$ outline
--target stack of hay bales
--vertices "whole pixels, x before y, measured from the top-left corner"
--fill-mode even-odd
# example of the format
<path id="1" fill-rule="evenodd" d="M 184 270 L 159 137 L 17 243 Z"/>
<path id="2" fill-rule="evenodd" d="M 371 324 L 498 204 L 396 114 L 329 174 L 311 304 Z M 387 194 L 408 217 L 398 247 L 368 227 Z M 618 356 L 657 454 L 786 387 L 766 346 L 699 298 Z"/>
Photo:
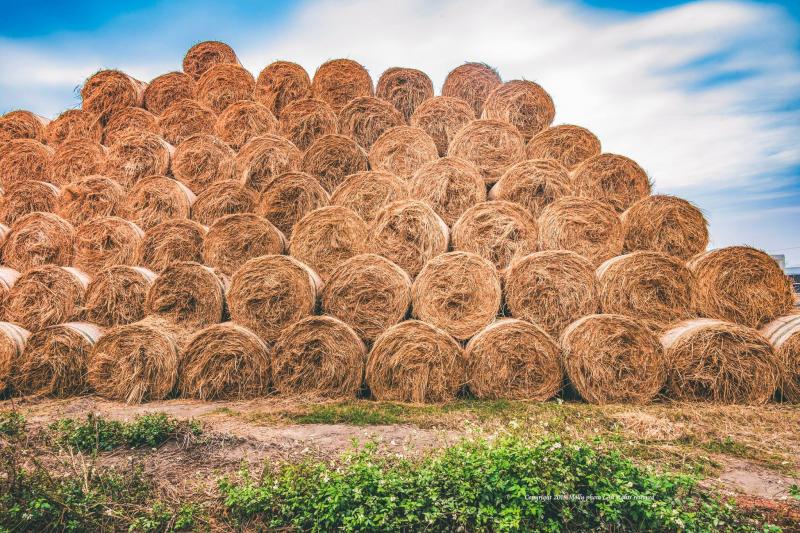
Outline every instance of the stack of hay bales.
<path id="1" fill-rule="evenodd" d="M 542 86 L 526 80 L 506 81 L 485 63 L 468 63 L 452 70 L 437 97 L 430 77 L 415 68 L 389 68 L 376 82 L 360 63 L 342 59 L 326 62 L 311 76 L 298 64 L 278 60 L 253 77 L 224 42 L 203 42 L 188 50 L 181 69 L 145 83 L 117 70 L 101 70 L 84 82 L 81 109 L 67 110 L 52 121 L 24 110 L 0 116 L 0 394 L 64 396 L 92 392 L 111 399 L 133 403 L 177 397 L 211 400 L 299 394 L 330 398 L 364 396 L 382 400 L 441 403 L 462 395 L 544 401 L 564 392 L 594 403 L 648 402 L 660 397 L 700 401 L 762 403 L 777 398 L 800 402 L 800 315 L 792 315 L 792 288 L 775 263 L 761 251 L 741 246 L 708 251 L 707 221 L 694 205 L 677 197 L 653 194 L 649 175 L 631 158 L 602 152 L 599 138 L 577 125 L 553 125 L 556 105 Z"/>

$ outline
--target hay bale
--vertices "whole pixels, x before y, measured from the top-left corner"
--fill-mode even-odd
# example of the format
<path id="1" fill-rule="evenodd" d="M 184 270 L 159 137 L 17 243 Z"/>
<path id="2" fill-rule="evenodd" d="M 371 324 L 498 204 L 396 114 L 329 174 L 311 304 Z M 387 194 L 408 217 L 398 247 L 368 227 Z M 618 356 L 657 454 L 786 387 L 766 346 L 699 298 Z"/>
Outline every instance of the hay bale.
<path id="1" fill-rule="evenodd" d="M 174 262 L 168 266 L 157 276 L 148 289 L 145 301 L 145 309 L 147 314 L 160 317 L 185 327 L 198 328 L 222 322 L 227 318 L 227 312 L 225 296 L 229 282 L 227 277 L 214 269 L 195 262 L 186 261 L 184 262 Z"/>
<path id="2" fill-rule="evenodd" d="M 447 76 L 442 87 L 442 96 L 453 97 L 463 99 L 471 106 L 476 117 L 480 117 L 486 100 L 491 91 L 502 84 L 501 78 L 496 70 L 487 64 L 475 62 L 468 62 L 453 69 Z"/>
<path id="3" fill-rule="evenodd" d="M 354 397 L 361 387 L 363 377 L 366 347 L 356 334 L 348 325 L 334 317 L 324 316 L 311 316 L 300 320 L 286 328 L 278 337 L 273 354 L 273 384 L 279 394 L 292 395 L 310 394 L 318 397 L 333 398 L 341 398 Z"/>
<path id="4" fill-rule="evenodd" d="M 676 324 L 661 336 L 665 357 L 669 371 L 665 390 L 671 398 L 683 401 L 704 401 L 739 404 L 764 404 L 770 400 L 780 385 L 780 362 L 768 341 L 757 331 L 741 325 L 710 319 L 695 319 Z"/>
<path id="5" fill-rule="evenodd" d="M 234 51 L 228 44 L 217 41 L 204 41 L 194 45 L 188 50 L 183 59 L 182 66 L 184 72 L 189 75 L 195 80 L 200 79 L 203 74 L 216 64 L 239 64 L 239 61 Z"/>
<path id="6" fill-rule="evenodd" d="M 9 292 L 5 307 L 5 318 L 31 331 L 37 331 L 52 325 L 80 319 L 83 308 L 84 295 L 89 282 L 88 276 L 75 268 L 44 265 L 31 268 L 23 272 Z"/>
<path id="7" fill-rule="evenodd" d="M 411 280 L 402 269 L 387 259 L 375 254 L 362 254 L 346 260 L 335 269 L 324 286 L 321 297 L 321 308 L 324 313 L 336 317 L 350 326 L 367 343 L 374 341 L 382 332 L 405 318 L 411 304 Z"/>
<path id="8" fill-rule="evenodd" d="M 178 146 L 187 139 L 197 135 L 213 135 L 218 117 L 216 113 L 204 105 L 191 99 L 182 99 L 173 103 L 163 112 L 158 121 L 160 130 L 165 140 L 174 146 Z"/>
<path id="9" fill-rule="evenodd" d="M 15 139 L 33 139 L 41 142 L 45 142 L 45 130 L 50 121 L 46 118 L 25 110 L 16 110 L 3 114 L 0 118 L 0 143 Z"/>
<path id="10" fill-rule="evenodd" d="M 275 134 L 279 128 L 277 120 L 266 106 L 252 101 L 241 101 L 229 105 L 223 112 L 218 115 L 214 130 L 215 134 L 235 150 L 238 150 L 253 138 L 267 134 Z"/>
<path id="11" fill-rule="evenodd" d="M 336 267 L 349 258 L 367 252 L 367 243 L 368 229 L 366 224 L 353 210 L 340 206 L 326 206 L 313 211 L 304 216 L 294 227 L 288 248 L 289 254 L 308 265 L 325 281 Z"/>
<path id="12" fill-rule="evenodd" d="M 11 385 L 11 375 L 13 366 L 24 350 L 26 341 L 30 334 L 28 331 L 10 322 L 0 322 L 0 393 L 6 391 Z"/>
<path id="13" fill-rule="evenodd" d="M 125 190 L 119 183 L 112 179 L 101 175 L 89 175 L 77 179 L 62 188 L 57 198 L 57 206 L 56 211 L 60 216 L 76 226 L 94 217 L 119 216 L 125 211 L 123 205 L 126 195 Z"/>
<path id="14" fill-rule="evenodd" d="M 800 403 L 800 313 L 777 318 L 762 328 L 760 332 L 772 345 L 781 366 L 781 381 L 780 388 L 783 400 L 795 403 Z"/>
<path id="15" fill-rule="evenodd" d="M 5 189 L 10 188 L 13 184 L 28 180 L 52 182 L 53 178 L 51 171 L 54 150 L 33 139 L 15 139 L 0 145 L 0 185 Z"/>
<path id="16" fill-rule="evenodd" d="M 421 129 L 408 126 L 399 126 L 385 131 L 375 142 L 369 152 L 370 167 L 374 170 L 381 170 L 394 173 L 407 181 L 424 164 L 435 160 L 439 158 L 435 142 Z"/>
<path id="17" fill-rule="evenodd" d="M 365 375 L 365 381 L 376 400 L 424 403 L 445 402 L 453 399 L 466 382 L 464 353 L 458 343 L 443 330 L 417 320 L 408 320 L 390 328 L 377 338 L 368 356 Z"/>
<path id="18" fill-rule="evenodd" d="M 74 243 L 74 256 L 73 265 L 92 275 L 107 267 L 118 265 L 137 265 L 140 259 L 142 240 L 144 234 L 140 228 L 133 223 L 118 217 L 111 217 L 92 218 L 79 226 L 76 231 Z"/>
<path id="19" fill-rule="evenodd" d="M 467 343 L 465 350 L 465 358 L 467 362 L 467 386 L 474 396 L 481 399 L 503 399 L 545 401 L 555 396 L 562 389 L 563 375 L 560 349 L 556 342 L 539 326 L 517 319 L 501 319 L 484 328 Z"/>
<path id="20" fill-rule="evenodd" d="M 171 219 L 184 219 L 189 218 L 192 205 L 196 198 L 193 192 L 179 181 L 165 176 L 154 175 L 139 180 L 130 190 L 122 202 L 120 209 L 125 215 L 129 219 L 145 230 Z"/>
<path id="21" fill-rule="evenodd" d="M 236 153 L 225 143 L 213 135 L 198 134 L 187 138 L 182 143 L 175 151 L 171 167 L 173 176 L 195 193 L 199 194 L 206 190 L 210 185 L 223 180 L 232 180 L 237 178 L 235 167 Z"/>
<path id="22" fill-rule="evenodd" d="M 235 159 L 235 166 L 237 174 L 242 178 L 247 186 L 259 192 L 263 191 L 266 183 L 276 176 L 291 171 L 300 170 L 302 155 L 298 148 L 288 140 L 276 135 L 266 134 L 252 139 L 242 147 Z"/>
<path id="23" fill-rule="evenodd" d="M 268 395 L 271 378 L 271 356 L 265 343 L 253 331 L 232 322 L 210 325 L 193 335 L 183 353 L 178 387 L 181 397 L 208 401 L 213 400 L 234 400 L 249 399 Z"/>
<path id="24" fill-rule="evenodd" d="M 144 234 L 141 244 L 141 265 L 158 273 L 174 262 L 184 262 L 189 261 L 202 262 L 202 249 L 203 241 L 207 233 L 207 228 L 200 223 L 190 220 L 175 219 L 166 221 L 150 228 Z"/>
<path id="25" fill-rule="evenodd" d="M 228 298 L 231 319 L 247 327 L 255 332 L 268 344 L 274 343 L 281 331 L 290 324 L 315 313 L 317 294 L 323 284 L 318 276 L 307 266 L 291 257 L 279 255 L 271 255 L 250 259 L 236 271 L 232 277 Z"/>
<path id="26" fill-rule="evenodd" d="M 465 252 L 452 252 L 442 254 L 428 261 L 414 281 L 412 289 L 412 299 L 413 317 L 442 329 L 458 340 L 467 340 L 493 321 L 500 311 L 501 297 L 500 279 L 492 263 L 476 254 Z"/>
<path id="27" fill-rule="evenodd" d="M 273 178 L 265 187 L 259 198 L 255 211 L 259 215 L 267 219 L 287 237 L 291 237 L 294 225 L 309 212 L 328 205 L 330 199 L 328 194 L 316 178 L 303 172 L 287 172 Z"/>
<path id="28" fill-rule="evenodd" d="M 465 160 L 449 156 L 437 159 L 424 164 L 415 172 L 410 181 L 410 197 L 426 202 L 451 227 L 466 210 L 476 204 L 486 200 L 486 188 L 479 170 L 471 163 Z"/>
<path id="29" fill-rule="evenodd" d="M 448 154 L 455 157 L 459 157 L 471 162 L 478 168 L 487 184 L 493 184 L 514 164 L 524 159 L 524 137 L 515 127 L 505 122 L 489 119 L 473 120 L 458 131 L 451 141 Z"/>
<path id="30" fill-rule="evenodd" d="M 419 105 L 426 100 L 434 96 L 433 84 L 430 78 L 422 71 L 411 68 L 392 67 L 383 72 L 378 81 L 376 88 L 376 96 L 389 102 L 399 111 L 403 114 L 405 121 L 408 122 Z"/>
<path id="31" fill-rule="evenodd" d="M 449 231 L 447 226 L 435 212 L 426 204 L 417 200 L 399 200 L 383 206 L 369 226 L 369 248 L 391 260 L 413 277 L 419 273 L 427 261 L 448 250 Z"/>
<path id="32" fill-rule="evenodd" d="M 183 72 L 170 72 L 161 75 L 153 79 L 148 85 L 143 94 L 143 107 L 155 115 L 161 115 L 173 103 L 182 99 L 193 98 L 196 84 L 194 78 Z"/>
<path id="33" fill-rule="evenodd" d="M 351 138 L 367 151 L 369 151 L 373 143 L 386 131 L 394 127 L 402 125 L 404 121 L 402 114 L 389 102 L 370 96 L 363 96 L 351 100 L 339 113 L 338 129 L 340 133 Z"/>
<path id="34" fill-rule="evenodd" d="M 125 107 L 114 111 L 109 114 L 107 121 L 103 130 L 103 145 L 110 146 L 116 142 L 122 135 L 131 131 L 144 131 L 152 133 L 156 135 L 161 135 L 161 131 L 158 117 L 146 110 L 140 107 Z"/>
<path id="35" fill-rule="evenodd" d="M 55 211 L 59 190 L 55 185 L 41 181 L 27 180 L 12 184 L 9 188 L 4 191 L 0 197 L 0 221 L 11 226 L 15 221 L 23 216 L 33 212 L 50 212 Z"/>
<path id="36" fill-rule="evenodd" d="M 198 195 L 192 206 L 191 213 L 192 219 L 202 224 L 209 225 L 219 218 L 230 214 L 254 212 L 257 196 L 256 192 L 244 186 L 241 182 L 232 180 L 223 180 L 208 186 L 205 191 Z"/>
<path id="37" fill-rule="evenodd" d="M 375 217 L 380 209 L 392 202 L 409 198 L 409 189 L 407 183 L 395 174 L 383 171 L 362 171 L 347 176 L 336 188 L 330 198 L 330 204 L 344 206 L 356 212 L 365 222 L 370 223 Z"/>
<path id="38" fill-rule="evenodd" d="M 492 119 L 506 122 L 516 127 L 527 141 L 540 132 L 549 127 L 555 116 L 555 109 L 553 101 L 549 94 L 537 83 L 526 80 L 511 80 L 496 87 L 491 91 L 485 100 L 481 117 L 485 119 Z"/>
<path id="39" fill-rule="evenodd" d="M 108 327 L 132 323 L 144 318 L 145 314 L 144 304 L 147 291 L 155 278 L 155 274 L 147 268 L 125 265 L 118 265 L 103 269 L 94 276 L 89 284 L 85 294 L 85 305 L 87 320 Z"/>
<path id="40" fill-rule="evenodd" d="M 254 99 L 262 104 L 276 117 L 280 117 L 284 107 L 296 100 L 311 98 L 311 81 L 308 74 L 303 67 L 295 63 L 286 61 L 276 61 L 267 66 L 260 72 L 256 82 L 254 94 Z"/>
<path id="41" fill-rule="evenodd" d="M 735 322 L 755 329 L 778 317 L 789 313 L 794 304 L 794 293 L 791 282 L 774 259 L 762 251 L 747 246 L 733 246 L 709 251 L 695 257 L 687 263 L 694 275 L 696 280 L 693 307 L 700 316 Z"/>
<path id="42" fill-rule="evenodd" d="M 566 196 L 558 199 L 543 209 L 538 219 L 539 231 L 539 249 L 544 250 L 572 250 L 598 265 L 604 261 L 621 254 L 624 238 L 621 221 L 615 211 L 607 204 L 599 200 L 573 196 Z"/>
<path id="43" fill-rule="evenodd" d="M 164 175 L 168 173 L 174 148 L 162 138 L 152 133 L 140 131 L 130 131 L 122 134 L 114 144 L 110 146 L 106 159 L 106 167 L 103 174 L 115 179 L 126 188 L 132 187 L 138 180 L 151 175 Z"/>
<path id="44" fill-rule="evenodd" d="M 31 334 L 21 355 L 14 364 L 13 385 L 15 390 L 24 395 L 41 395 L 63 397 L 82 394 L 88 391 L 88 385 L 86 381 L 88 355 L 103 334 L 103 329 L 94 324 L 86 322 L 71 322 L 52 326 Z"/>
<path id="45" fill-rule="evenodd" d="M 195 92 L 195 97 L 197 101 L 217 113 L 224 111 L 229 105 L 242 100 L 252 100 L 253 91 L 255 87 L 255 80 L 251 73 L 238 64 L 217 64 L 205 71 L 197 81 Z"/>
<path id="46" fill-rule="evenodd" d="M 52 213 L 35 212 L 26 215 L 16 220 L 2 245 L 3 265 L 22 271 L 32 267 L 46 264 L 69 265 L 73 257 L 73 243 L 75 236 L 75 230 L 69 222 Z"/>
<path id="47" fill-rule="evenodd" d="M 543 130 L 530 139 L 526 147 L 526 158 L 531 159 L 552 159 L 557 161 L 567 169 L 572 170 L 584 161 L 601 153 L 601 145 L 599 139 L 589 130 L 579 126 L 567 124 L 563 124 Z"/>
<path id="48" fill-rule="evenodd" d="M 142 107 L 144 92 L 147 84 L 132 77 L 118 70 L 101 70 L 88 78 L 81 89 L 82 109 L 97 116 L 101 124 L 105 125 L 113 112 L 126 107 Z"/>
<path id="49" fill-rule="evenodd" d="M 509 168 L 492 188 L 488 195 L 490 199 L 511 201 L 522 205 L 534 218 L 538 218 L 544 208 L 557 199 L 574 193 L 568 170 L 555 160 L 539 159 L 519 162 Z"/>
<path id="50" fill-rule="evenodd" d="M 315 140 L 325 135 L 337 133 L 337 118 L 335 112 L 326 102 L 316 99 L 306 99 L 304 100 L 295 100 L 284 107 L 279 120 L 279 133 L 294 143 L 301 151 L 305 151 Z"/>
<path id="51" fill-rule="evenodd" d="M 572 173 L 572 182 L 578 195 L 603 201 L 612 206 L 616 211 L 621 213 L 637 201 L 649 195 L 651 191 L 652 185 L 645 171 L 634 161 L 624 156 L 606 153 L 589 158 L 579 165 Z"/>
<path id="52" fill-rule="evenodd" d="M 63 112 L 55 119 L 49 122 L 45 128 L 44 136 L 46 144 L 52 147 L 55 147 L 64 142 L 75 139 L 84 139 L 99 142 L 102 140 L 103 128 L 98 119 L 94 114 L 86 112 L 80 109 L 71 109 Z"/>
<path id="53" fill-rule="evenodd" d="M 599 312 L 600 305 L 594 265 L 585 258 L 573 252 L 564 250 L 557 250 L 534 253 L 512 263 L 503 274 L 503 284 L 506 308 L 512 316 L 538 325 L 555 338 L 559 336 L 564 328 L 581 317 Z"/>
<path id="54" fill-rule="evenodd" d="M 301 167 L 303 171 L 317 178 L 328 193 L 333 192 L 346 176 L 359 172 L 367 171 L 369 167 L 367 153 L 353 140 L 342 135 L 326 135 L 316 140 L 307 150 L 303 156 Z"/>
<path id="55" fill-rule="evenodd" d="M 20 276 L 19 272 L 11 268 L 0 266 L 0 318 L 5 316 L 6 303 L 11 290 Z"/>
<path id="56" fill-rule="evenodd" d="M 266 255 L 283 253 L 285 248 L 285 238 L 281 232 L 267 220 L 255 214 L 246 213 L 228 215 L 216 220 L 210 227 L 203 244 L 203 262 L 229 276 L 245 262 L 251 258 Z"/>
<path id="57" fill-rule="evenodd" d="M 326 62 L 317 69 L 312 80 L 311 89 L 313 97 L 327 102 L 339 114 L 347 104 L 359 97 L 369 97 L 374 94 L 372 80 L 366 69 L 360 64 L 355 61 L 347 59 L 334 59 Z"/>
<path id="58" fill-rule="evenodd" d="M 51 165 L 51 175 L 54 182 L 60 184 L 66 184 L 83 177 L 101 173 L 104 169 L 107 150 L 104 146 L 96 142 L 78 139 L 60 144 L 55 151 Z"/>
<path id="59" fill-rule="evenodd" d="M 515 258 L 522 257 L 537 250 L 537 227 L 535 219 L 520 205 L 502 200 L 496 200 L 479 203 L 466 210 L 453 226 L 452 235 L 452 246 L 454 250 L 472 252 L 490 261 L 499 269 L 505 268 Z"/>
<path id="60" fill-rule="evenodd" d="M 458 131 L 476 118 L 473 108 L 464 99 L 444 96 L 429 98 L 419 105 L 409 120 L 410 125 L 424 130 L 436 143 L 439 155 L 443 157 L 447 155 L 449 146 Z"/>
<path id="61" fill-rule="evenodd" d="M 708 224 L 703 214 L 696 206 L 685 200 L 674 196 L 664 195 L 653 195 L 644 198 L 636 202 L 621 215 L 624 234 L 624 251 L 630 252 L 641 250 L 650 250 L 665 253 L 685 260 L 705 250 L 709 241 Z"/>

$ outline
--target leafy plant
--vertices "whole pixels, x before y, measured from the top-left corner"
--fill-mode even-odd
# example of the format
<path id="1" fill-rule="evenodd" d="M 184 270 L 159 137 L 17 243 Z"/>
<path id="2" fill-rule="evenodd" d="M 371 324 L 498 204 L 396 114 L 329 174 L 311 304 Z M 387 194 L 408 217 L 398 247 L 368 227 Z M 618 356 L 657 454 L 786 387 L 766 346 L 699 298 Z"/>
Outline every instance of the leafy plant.
<path id="1" fill-rule="evenodd" d="M 22 435 L 25 431 L 26 423 L 24 416 L 16 411 L 11 410 L 9 411 L 0 411 L 0 435 L 2 435 L 10 438 L 14 438 Z"/>

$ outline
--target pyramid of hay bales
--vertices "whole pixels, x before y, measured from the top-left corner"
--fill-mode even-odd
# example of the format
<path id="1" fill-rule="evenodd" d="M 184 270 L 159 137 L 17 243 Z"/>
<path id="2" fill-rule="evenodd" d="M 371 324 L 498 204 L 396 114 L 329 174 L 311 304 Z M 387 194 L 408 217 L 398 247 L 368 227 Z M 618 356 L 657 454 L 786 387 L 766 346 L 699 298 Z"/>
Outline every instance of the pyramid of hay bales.
<path id="1" fill-rule="evenodd" d="M 93 393 L 118 401 L 139 402 L 176 397 L 214 400 L 302 394 L 415 402 L 443 402 L 462 396 L 544 401 L 560 395 L 597 403 L 642 403 L 664 398 L 745 403 L 800 399 L 800 316 L 792 314 L 793 289 L 774 261 L 753 247 L 732 247 L 708 251 L 707 223 L 699 209 L 681 198 L 651 194 L 652 182 L 640 165 L 627 157 L 603 152 L 599 138 L 581 126 L 555 123 L 555 102 L 542 86 L 527 80 L 503 81 L 495 69 L 478 62 L 454 67 L 437 96 L 431 79 L 419 69 L 390 68 L 375 82 L 363 65 L 348 59 L 327 61 L 311 76 L 298 64 L 278 60 L 253 77 L 226 44 L 206 41 L 188 50 L 181 71 L 166 73 L 146 83 L 117 70 L 97 71 L 81 87 L 82 106 L 49 120 L 28 111 L 14 111 L 0 117 L 0 231 L 2 262 L 0 273 L 0 389 L 3 394 L 64 396 Z"/>

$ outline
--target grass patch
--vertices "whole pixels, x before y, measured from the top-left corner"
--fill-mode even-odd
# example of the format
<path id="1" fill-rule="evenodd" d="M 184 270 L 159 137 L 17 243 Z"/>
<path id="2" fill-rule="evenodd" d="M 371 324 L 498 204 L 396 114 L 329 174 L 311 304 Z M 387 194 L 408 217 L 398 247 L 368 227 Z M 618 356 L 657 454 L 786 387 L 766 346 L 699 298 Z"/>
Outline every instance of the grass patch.
<path id="1" fill-rule="evenodd" d="M 8 411 L 0 411 L 0 435 L 10 438 L 16 437 L 21 435 L 24 433 L 26 426 L 26 422 L 24 416 L 16 411 L 10 410 Z"/>

